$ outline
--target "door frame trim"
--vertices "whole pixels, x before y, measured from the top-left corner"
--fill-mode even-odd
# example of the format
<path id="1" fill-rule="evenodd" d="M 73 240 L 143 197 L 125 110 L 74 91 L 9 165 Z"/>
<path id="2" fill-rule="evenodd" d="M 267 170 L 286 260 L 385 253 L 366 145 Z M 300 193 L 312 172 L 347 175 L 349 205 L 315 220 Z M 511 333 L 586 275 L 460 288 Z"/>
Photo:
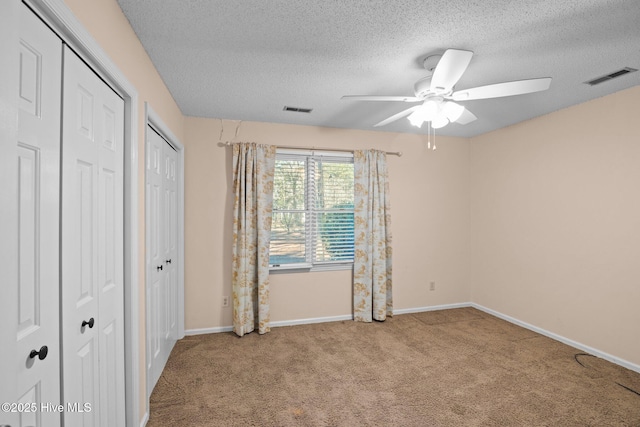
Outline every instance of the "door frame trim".
<path id="1" fill-rule="evenodd" d="M 108 84 L 124 99 L 125 105 L 124 130 L 124 300 L 125 378 L 126 425 L 132 427 L 146 424 L 148 417 L 148 408 L 142 420 L 140 416 L 140 373 L 139 280 L 138 239 L 139 233 L 138 210 L 138 167 L 139 155 L 138 132 L 138 92 L 101 47 L 70 10 L 63 0 L 23 0 L 40 18 L 44 20 L 57 35 L 67 44 Z M 11 20 L 14 26 L 19 22 L 18 16 Z"/>
<path id="2" fill-rule="evenodd" d="M 177 219 L 178 223 L 177 236 L 178 265 L 177 278 L 177 291 L 178 295 L 177 308 L 177 340 L 185 337 L 184 316 L 184 193 L 184 146 L 147 102 L 145 102 L 145 144 L 144 159 L 145 189 L 147 182 L 147 171 L 146 164 L 149 147 L 149 140 L 147 134 L 149 126 L 159 133 L 163 139 L 177 151 Z M 145 290 L 144 294 L 146 299 L 150 283 L 149 282 L 151 276 L 149 258 L 150 234 L 145 231 L 145 246 L 146 260 Z M 145 372 L 146 372 L 150 357 L 149 341 L 145 338 Z M 149 199 L 145 195 L 145 225 L 150 223 Z M 146 378 L 146 411 L 149 412 L 149 399 L 151 392 L 148 386 L 150 378 Z M 145 335 L 149 337 L 149 322 L 145 323 Z"/>

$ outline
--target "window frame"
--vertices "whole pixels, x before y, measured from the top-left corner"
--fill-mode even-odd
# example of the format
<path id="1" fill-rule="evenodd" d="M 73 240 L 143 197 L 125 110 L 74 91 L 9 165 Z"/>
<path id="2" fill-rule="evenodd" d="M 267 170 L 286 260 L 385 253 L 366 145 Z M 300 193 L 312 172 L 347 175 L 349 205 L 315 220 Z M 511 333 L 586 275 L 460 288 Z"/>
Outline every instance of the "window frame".
<path id="1" fill-rule="evenodd" d="M 322 150 L 310 150 L 278 148 L 276 152 L 276 160 L 286 158 L 304 160 L 305 164 L 306 185 L 305 192 L 305 205 L 303 210 L 295 210 L 291 209 L 290 211 L 301 212 L 305 212 L 305 254 L 307 262 L 283 264 L 273 264 L 269 263 L 269 268 L 270 274 L 328 271 L 347 270 L 353 270 L 354 260 L 340 261 L 321 261 L 313 262 L 315 251 L 315 243 L 320 239 L 317 228 L 315 225 L 315 217 L 319 210 L 314 205 L 314 197 L 312 191 L 315 192 L 315 178 L 313 175 L 315 166 L 310 168 L 311 159 L 316 160 L 324 158 L 335 160 L 340 159 L 350 159 L 343 163 L 353 163 L 353 152 Z M 272 208 L 272 215 L 277 211 Z M 280 212 L 287 211 L 287 208 L 279 211 Z"/>

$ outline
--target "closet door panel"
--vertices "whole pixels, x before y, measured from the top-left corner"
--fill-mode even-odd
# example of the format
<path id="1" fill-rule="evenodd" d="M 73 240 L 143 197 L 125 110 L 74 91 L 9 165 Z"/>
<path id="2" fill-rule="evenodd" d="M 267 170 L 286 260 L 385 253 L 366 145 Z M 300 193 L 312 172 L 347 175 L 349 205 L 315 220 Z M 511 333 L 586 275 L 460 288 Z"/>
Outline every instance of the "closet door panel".
<path id="1" fill-rule="evenodd" d="M 19 105 L 17 155 L 17 221 L 15 225 L 18 235 L 16 251 L 18 255 L 18 279 L 15 283 L 17 300 L 11 302 L 17 309 L 17 326 L 14 337 L 17 347 L 13 366 L 18 378 L 17 392 L 12 401 L 30 405 L 31 411 L 21 411 L 19 426 L 54 426 L 60 424 L 60 414 L 41 410 L 43 404 L 51 403 L 56 405 L 60 403 L 59 310 L 59 173 L 61 81 L 61 65 L 62 44 L 60 39 L 52 32 L 25 6 L 21 4 L 20 25 L 17 96 Z"/>
<path id="2" fill-rule="evenodd" d="M 149 211 L 147 227 L 149 246 L 147 304 L 148 333 L 147 352 L 147 389 L 150 394 L 160 376 L 172 349 L 177 340 L 177 299 L 178 254 L 177 244 L 177 153 L 164 138 L 151 127 L 147 127 L 147 204 Z"/>
<path id="3" fill-rule="evenodd" d="M 99 328 L 98 303 L 98 267 L 97 263 L 98 241 L 98 153 L 95 142 L 96 121 L 94 115 L 99 96 L 95 77 L 83 71 L 84 66 L 72 51 L 65 49 L 64 56 L 63 133 L 62 161 L 62 305 L 63 369 L 63 399 L 67 402 L 78 402 L 91 404 L 91 412 L 68 412 L 64 414 L 65 426 L 98 425 L 101 408 L 99 404 L 99 337 L 97 332 Z"/>
<path id="4" fill-rule="evenodd" d="M 120 98 L 106 85 L 102 83 L 99 113 L 98 117 L 100 133 L 97 139 L 99 156 L 98 227 L 99 232 L 98 245 L 98 270 L 100 333 L 99 339 L 100 351 L 100 391 L 101 413 L 100 426 L 105 427 L 125 424 L 124 386 L 124 276 L 123 253 L 124 249 L 123 196 L 124 101 Z"/>
<path id="5" fill-rule="evenodd" d="M 165 248 L 166 243 L 165 222 L 163 215 L 165 200 L 163 186 L 164 161 L 163 150 L 164 140 L 152 128 L 147 127 L 146 177 L 147 201 L 149 212 L 146 230 L 149 237 L 149 247 L 147 251 L 147 269 L 148 273 L 146 294 L 147 310 L 147 394 L 150 394 L 160 375 L 164 353 L 163 344 L 166 333 L 166 325 L 163 314 L 167 299 L 166 291 Z"/>
<path id="6" fill-rule="evenodd" d="M 64 49 L 64 68 L 62 172 L 62 294 L 63 382 L 63 399 L 68 402 L 77 402 L 90 405 L 77 410 L 64 412 L 65 426 L 87 425 L 96 426 L 124 425 L 124 333 L 123 292 L 123 130 L 124 102 L 69 49 Z"/>
<path id="7" fill-rule="evenodd" d="M 4 183 L 0 188 L 0 222 L 2 229 L 2 237 L 0 241 L 0 257 L 5 285 L 0 300 L 0 339 L 4 351 L 0 352 L 0 375 L 4 386 L 0 388 L 0 402 L 15 401 L 18 380 L 16 365 L 17 343 L 16 338 L 18 318 L 18 288 L 17 283 L 19 277 L 17 215 L 18 171 L 17 166 L 18 114 L 19 110 L 17 88 L 19 84 L 18 78 L 19 60 L 16 47 L 20 44 L 20 5 L 15 2 L 1 2 L 0 7 L 0 57 L 4 59 L 0 71 L 0 103 L 5 107 L 0 109 L 0 142 L 0 182 Z M 18 425 L 18 413 L 0 412 L 0 424 Z"/>
<path id="8" fill-rule="evenodd" d="M 177 267 L 178 263 L 177 246 L 177 152 L 165 142 L 164 149 L 164 154 L 166 167 L 166 171 L 164 175 L 164 185 L 166 201 L 164 215 L 165 219 L 166 240 L 164 257 L 167 277 L 167 282 L 168 301 L 166 309 L 166 325 L 167 330 L 165 335 L 166 347 L 165 355 L 167 359 L 176 341 L 177 333 Z"/>

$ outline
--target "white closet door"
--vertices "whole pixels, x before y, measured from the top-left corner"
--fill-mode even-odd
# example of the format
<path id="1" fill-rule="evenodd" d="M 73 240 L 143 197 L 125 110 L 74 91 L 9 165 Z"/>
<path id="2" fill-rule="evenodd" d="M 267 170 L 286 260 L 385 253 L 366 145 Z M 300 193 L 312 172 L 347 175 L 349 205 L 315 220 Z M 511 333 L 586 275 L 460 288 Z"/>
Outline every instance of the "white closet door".
<path id="1" fill-rule="evenodd" d="M 177 157 L 177 152 L 165 141 L 163 153 L 165 170 L 163 176 L 163 182 L 164 202 L 163 207 L 164 227 L 163 249 L 164 255 L 164 266 L 166 278 L 166 292 L 167 296 L 164 309 L 165 314 L 164 357 L 163 368 L 168 359 L 171 351 L 177 340 L 178 330 L 177 314 L 178 310 L 177 303 L 178 258 L 177 241 Z"/>
<path id="2" fill-rule="evenodd" d="M 21 19 L 19 103 L 18 172 L 18 249 L 19 261 L 18 298 L 18 326 L 17 331 L 18 403 L 35 402 L 40 409 L 41 403 L 60 401 L 59 390 L 60 372 L 59 368 L 58 269 L 59 156 L 60 140 L 61 41 L 30 11 L 22 4 Z M 39 411 L 35 413 L 22 413 L 19 425 L 57 425 L 60 421 L 60 415 Z M 28 357 L 33 349 L 40 353 L 34 358 Z"/>
<path id="3" fill-rule="evenodd" d="M 2 272 L 3 288 L 0 300 L 0 339 L 2 346 L 0 353 L 0 377 L 2 381 L 0 388 L 0 403 L 14 401 L 17 397 L 17 367 L 16 363 L 17 345 L 16 339 L 18 319 L 18 272 L 19 260 L 17 252 L 18 240 L 17 224 L 18 218 L 17 195 L 17 152 L 18 124 L 18 80 L 19 60 L 17 47 L 20 43 L 19 24 L 20 5 L 14 2 L 0 2 L 0 57 L 3 61 L 0 67 L 0 105 L 4 105 L 0 110 L 0 156 L 0 189 L 0 230 L 2 234 L 0 241 L 0 268 Z M 19 418 L 18 413 L 0 411 L 0 425 L 17 425 Z M 17 25 L 12 21 L 19 21 Z"/>
<path id="4" fill-rule="evenodd" d="M 50 403 L 56 405 L 60 403 L 60 379 L 58 297 L 59 283 L 58 233 L 59 205 L 59 177 L 61 62 L 62 42 L 25 6 L 21 4 L 19 45 L 15 52 L 19 55 L 18 66 L 19 83 L 16 91 L 19 104 L 17 158 L 17 173 L 15 178 L 3 184 L 16 188 L 17 215 L 10 224 L 2 224 L 17 230 L 18 278 L 6 284 L 15 288 L 5 294 L 11 296 L 11 300 L 4 300 L 1 309 L 14 311 L 17 324 L 11 323 L 12 345 L 2 346 L 2 351 L 12 351 L 12 359 L 9 365 L 3 365 L 1 369 L 17 374 L 17 389 L 13 388 L 9 402 L 18 404 L 18 426 L 60 426 L 60 413 L 42 411 L 42 404 Z"/>
<path id="5" fill-rule="evenodd" d="M 178 264 L 177 247 L 177 153 L 152 127 L 147 128 L 147 155 L 146 168 L 148 220 L 147 227 L 149 246 L 147 250 L 148 261 L 147 312 L 147 389 L 150 395 L 162 372 L 172 349 L 177 340 L 177 281 Z"/>
<path id="6" fill-rule="evenodd" d="M 65 426 L 121 426 L 125 424 L 124 373 L 123 256 L 123 129 L 124 102 L 66 46 L 64 55 L 62 174 L 62 293 L 63 383 L 63 401 L 80 404 L 76 411 L 66 411 L 64 415 Z"/>

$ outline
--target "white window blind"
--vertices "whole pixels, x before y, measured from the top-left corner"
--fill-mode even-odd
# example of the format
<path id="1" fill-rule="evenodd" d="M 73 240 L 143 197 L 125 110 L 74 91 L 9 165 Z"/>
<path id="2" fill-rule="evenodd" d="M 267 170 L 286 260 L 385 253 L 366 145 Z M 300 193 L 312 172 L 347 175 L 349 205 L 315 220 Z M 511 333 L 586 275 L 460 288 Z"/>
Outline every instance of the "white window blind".
<path id="1" fill-rule="evenodd" d="M 270 252 L 270 263 L 272 268 L 289 268 L 334 267 L 341 264 L 349 264 L 353 263 L 354 221 L 353 209 L 354 195 L 353 157 L 349 155 L 336 155 L 331 153 L 307 152 L 296 153 L 279 151 L 276 157 L 274 181 L 274 196 Z"/>

